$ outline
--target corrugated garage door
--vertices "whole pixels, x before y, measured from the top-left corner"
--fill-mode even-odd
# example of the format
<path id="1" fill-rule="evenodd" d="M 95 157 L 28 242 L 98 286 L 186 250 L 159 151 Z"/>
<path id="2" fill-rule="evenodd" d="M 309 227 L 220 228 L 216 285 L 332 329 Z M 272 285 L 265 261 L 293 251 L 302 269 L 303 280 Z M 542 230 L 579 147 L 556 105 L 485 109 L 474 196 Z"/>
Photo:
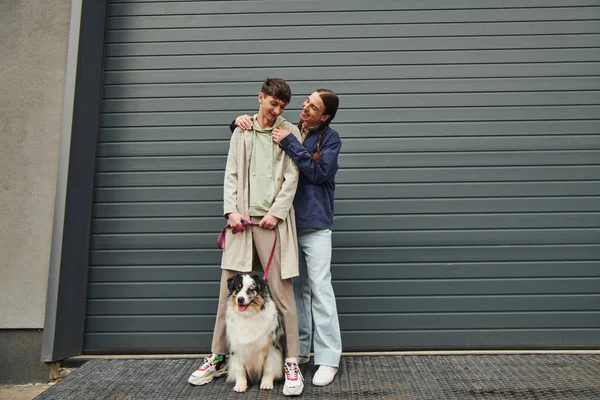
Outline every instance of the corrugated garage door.
<path id="1" fill-rule="evenodd" d="M 334 275 L 345 350 L 599 346 L 600 327 L 600 0 L 586 0 L 328 1 L 117 1 L 109 9 L 101 129 L 97 166 L 85 352 L 209 351 L 216 306 L 220 256 L 214 241 L 222 225 L 222 174 L 230 134 L 227 125 L 238 114 L 256 111 L 258 87 L 267 75 L 288 78 L 295 94 L 286 116 L 295 122 L 302 99 L 317 87 L 328 87 L 340 93 L 342 108 L 335 121 L 344 141 L 338 183 L 334 240 Z"/>

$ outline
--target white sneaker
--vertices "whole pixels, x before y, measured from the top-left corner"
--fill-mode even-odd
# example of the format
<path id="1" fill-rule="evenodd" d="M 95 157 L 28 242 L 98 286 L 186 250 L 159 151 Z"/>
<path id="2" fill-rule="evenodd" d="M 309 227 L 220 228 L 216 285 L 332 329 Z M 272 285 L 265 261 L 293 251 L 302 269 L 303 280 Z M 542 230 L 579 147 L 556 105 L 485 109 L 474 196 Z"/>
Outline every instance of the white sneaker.
<path id="1" fill-rule="evenodd" d="M 337 372 L 338 368 L 322 365 L 318 369 L 313 378 L 312 383 L 315 386 L 326 386 L 332 382 Z"/>
<path id="2" fill-rule="evenodd" d="M 290 361 L 285 363 L 284 367 L 285 371 L 285 381 L 283 391 L 284 396 L 297 396 L 302 394 L 304 386 L 302 374 L 297 363 Z"/>
<path id="3" fill-rule="evenodd" d="M 211 382 L 214 378 L 219 377 L 227 372 L 228 367 L 227 364 L 227 360 L 225 356 L 219 361 L 215 361 L 215 356 L 213 353 L 210 357 L 205 358 L 203 364 L 189 377 L 188 382 L 194 385 L 203 385 Z"/>

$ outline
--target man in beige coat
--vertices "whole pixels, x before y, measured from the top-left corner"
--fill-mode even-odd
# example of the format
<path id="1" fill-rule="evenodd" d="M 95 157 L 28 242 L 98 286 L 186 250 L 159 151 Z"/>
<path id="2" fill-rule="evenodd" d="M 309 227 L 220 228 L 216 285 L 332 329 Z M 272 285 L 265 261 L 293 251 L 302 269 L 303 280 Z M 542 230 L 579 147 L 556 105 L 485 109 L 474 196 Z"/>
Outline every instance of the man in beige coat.
<path id="1" fill-rule="evenodd" d="M 300 134 L 298 128 L 281 117 L 291 98 L 291 89 L 282 78 L 268 78 L 264 83 L 258 96 L 260 106 L 250 132 L 236 129 L 231 138 L 224 180 L 224 214 L 233 229 L 242 229 L 235 236 L 230 229 L 226 233 L 226 247 L 223 253 L 218 311 L 213 334 L 212 353 L 187 381 L 195 385 L 202 385 L 227 372 L 226 357 L 225 320 L 226 300 L 228 296 L 227 279 L 232 277 L 238 272 L 250 272 L 252 268 L 252 256 L 255 249 L 264 269 L 267 264 L 275 238 L 277 237 L 276 248 L 268 275 L 269 287 L 276 305 L 282 316 L 282 322 L 286 337 L 286 350 L 284 395 L 300 395 L 303 390 L 303 379 L 297 364 L 299 352 L 298 325 L 292 278 L 299 275 L 298 262 L 298 250 L 294 211 L 292 205 L 298 181 L 299 172 L 294 162 L 272 139 L 272 130 L 277 127 L 289 130 L 299 138 Z M 259 224 L 245 229 L 241 222 Z"/>

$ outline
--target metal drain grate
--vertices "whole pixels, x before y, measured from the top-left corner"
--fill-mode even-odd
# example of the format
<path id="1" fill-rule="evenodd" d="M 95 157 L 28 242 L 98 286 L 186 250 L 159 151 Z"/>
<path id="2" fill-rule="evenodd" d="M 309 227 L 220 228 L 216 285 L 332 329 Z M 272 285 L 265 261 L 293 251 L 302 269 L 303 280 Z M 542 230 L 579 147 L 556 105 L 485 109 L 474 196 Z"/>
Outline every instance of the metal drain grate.
<path id="1" fill-rule="evenodd" d="M 516 399 L 521 400 L 536 399 L 600 399 L 600 355 L 467 355 L 462 356 L 361 356 L 343 357 L 338 375 L 332 384 L 325 387 L 314 387 L 310 383 L 316 367 L 312 365 L 303 366 L 305 389 L 301 399 L 435 399 Z M 203 387 L 196 387 L 188 384 L 187 379 L 202 360 L 165 359 L 161 360 L 97 360 L 89 361 L 62 381 L 36 398 L 40 400 L 61 399 L 108 399 L 112 400 L 129 399 L 283 399 L 281 382 L 271 391 L 261 391 L 256 384 L 243 395 L 231 391 L 233 386 L 221 378 Z"/>

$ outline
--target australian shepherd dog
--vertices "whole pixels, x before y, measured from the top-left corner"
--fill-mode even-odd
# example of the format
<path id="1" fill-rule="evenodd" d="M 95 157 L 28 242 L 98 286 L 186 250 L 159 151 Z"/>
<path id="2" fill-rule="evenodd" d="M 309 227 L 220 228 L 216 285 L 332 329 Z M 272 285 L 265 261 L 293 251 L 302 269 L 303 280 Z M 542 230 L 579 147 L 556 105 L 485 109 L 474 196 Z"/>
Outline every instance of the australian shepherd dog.
<path id="1" fill-rule="evenodd" d="M 234 391 L 243 393 L 248 387 L 248 381 L 256 383 L 260 381 L 260 389 L 272 389 L 274 380 L 283 379 L 283 338 L 284 334 L 279 314 L 275 304 L 270 295 L 266 282 L 256 274 L 238 274 L 228 280 L 229 297 L 226 312 L 226 336 L 230 351 L 229 364 L 228 382 L 235 382 Z"/>

